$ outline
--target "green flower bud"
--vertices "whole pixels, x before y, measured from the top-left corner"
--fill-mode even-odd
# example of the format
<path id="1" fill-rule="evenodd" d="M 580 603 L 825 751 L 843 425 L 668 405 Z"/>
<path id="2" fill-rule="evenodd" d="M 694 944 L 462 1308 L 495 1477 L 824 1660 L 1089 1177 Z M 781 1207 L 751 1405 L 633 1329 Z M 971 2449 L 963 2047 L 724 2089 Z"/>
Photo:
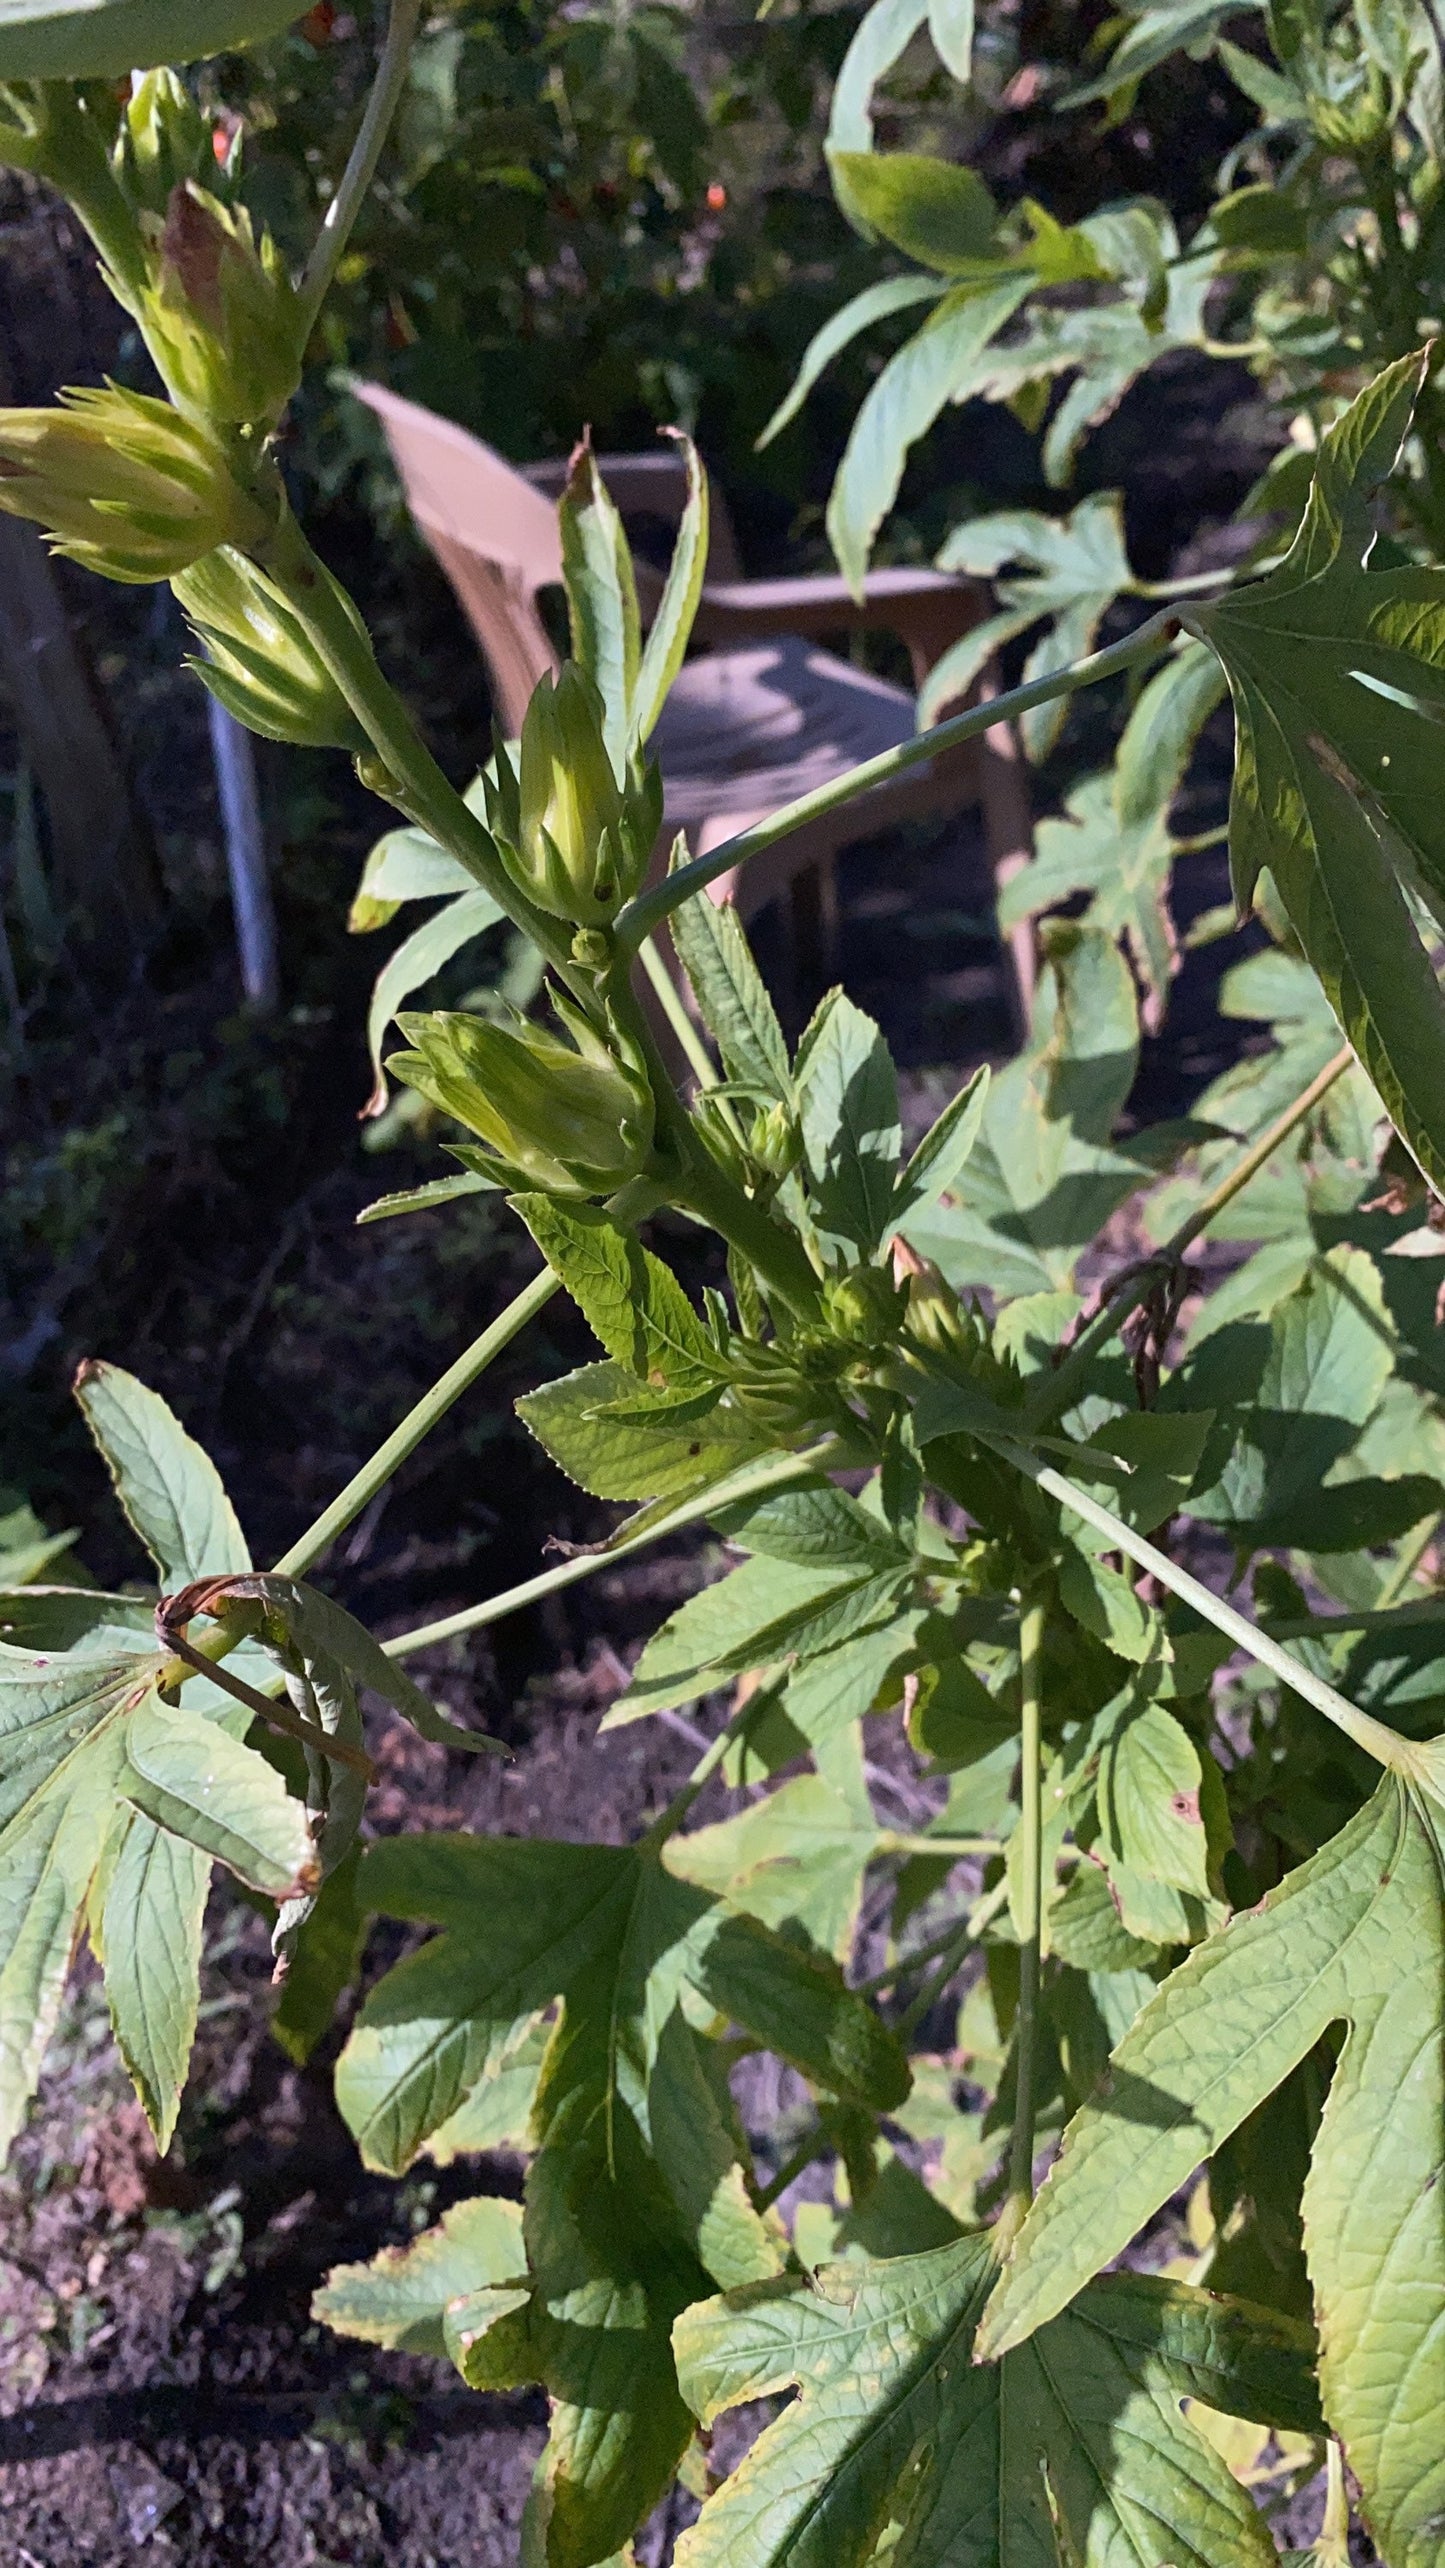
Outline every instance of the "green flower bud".
<path id="1" fill-rule="evenodd" d="M 774 1345 L 734 1340 L 729 1350 L 729 1401 L 748 1421 L 780 1441 L 801 1440 L 836 1417 L 837 1402 L 831 1379 L 816 1378 L 797 1364 L 792 1353 Z"/>
<path id="2" fill-rule="evenodd" d="M 908 1280 L 906 1333 L 947 1368 L 994 1399 L 1005 1403 L 1017 1401 L 1022 1387 L 1016 1365 L 996 1351 L 989 1328 L 977 1308 L 965 1308 L 934 1262 L 909 1253 L 901 1263 Z"/>
<path id="3" fill-rule="evenodd" d="M 176 72 L 167 67 L 135 73 L 110 158 L 114 176 L 133 211 L 163 218 L 174 189 L 190 180 L 203 184 L 217 175 L 212 126 Z"/>
<path id="4" fill-rule="evenodd" d="M 653 1099 L 645 1074 L 622 1048 L 609 1049 L 580 1016 L 554 996 L 554 1003 L 574 1041 L 571 1045 L 516 1015 L 505 1025 L 455 1011 L 403 1016 L 397 1021 L 414 1049 L 389 1059 L 387 1069 L 480 1137 L 486 1148 L 457 1155 L 501 1184 L 580 1198 L 607 1196 L 647 1168 L 653 1143 Z"/>
<path id="5" fill-rule="evenodd" d="M 64 555 L 120 582 L 141 583 L 173 578 L 221 544 L 254 544 L 270 530 L 267 516 L 236 479 L 223 451 L 209 435 L 166 403 L 107 384 L 103 389 L 66 391 L 54 408 L 0 410 L 0 508 L 43 525 Z"/>
<path id="6" fill-rule="evenodd" d="M 299 303 L 275 243 L 264 233 L 258 249 L 246 210 L 227 207 L 191 179 L 172 188 L 163 222 L 149 217 L 148 284 L 132 306 L 155 363 L 178 406 L 196 419 L 227 424 L 274 423 L 295 391 L 301 374 L 302 326 Z"/>
<path id="7" fill-rule="evenodd" d="M 365 757 L 371 744 L 283 598 L 261 571 L 232 549 L 219 548 L 174 578 L 171 585 L 208 657 L 189 663 L 210 691 L 240 723 L 264 736 L 304 747 L 339 747 Z"/>
<path id="8" fill-rule="evenodd" d="M 625 783 L 619 783 L 604 736 L 604 710 L 597 689 L 576 663 L 566 662 L 556 681 L 544 674 L 529 703 L 521 734 L 519 768 L 508 745 L 499 741 L 493 768 L 484 779 L 488 819 L 506 869 L 518 886 L 541 910 L 583 928 L 605 927 L 640 884 L 662 822 L 662 788 L 656 764 L 633 763 Z"/>
<path id="9" fill-rule="evenodd" d="M 909 1301 L 908 1288 L 896 1284 L 879 1268 L 863 1266 L 825 1282 L 822 1295 L 825 1318 L 831 1331 L 843 1344 L 868 1349 L 887 1343 L 899 1333 Z"/>
<path id="10" fill-rule="evenodd" d="M 780 1100 L 754 1114 L 748 1137 L 749 1156 L 764 1176 L 779 1184 L 793 1169 L 801 1153 L 802 1137 L 796 1118 Z"/>

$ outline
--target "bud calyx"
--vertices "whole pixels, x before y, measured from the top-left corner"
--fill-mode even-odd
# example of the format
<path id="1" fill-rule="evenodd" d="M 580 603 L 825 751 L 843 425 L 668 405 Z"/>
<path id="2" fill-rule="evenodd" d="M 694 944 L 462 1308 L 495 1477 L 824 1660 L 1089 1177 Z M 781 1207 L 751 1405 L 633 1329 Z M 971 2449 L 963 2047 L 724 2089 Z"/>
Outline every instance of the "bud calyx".
<path id="1" fill-rule="evenodd" d="M 499 739 L 493 764 L 484 777 L 487 818 L 501 861 L 515 884 L 538 908 L 581 929 L 604 929 L 640 885 L 663 818 L 661 778 L 655 763 L 634 759 L 620 783 L 605 741 L 603 705 L 595 685 L 574 662 L 566 662 L 555 682 L 545 674 L 531 697 L 517 749 Z"/>
<path id="2" fill-rule="evenodd" d="M 218 442 L 168 404 L 108 383 L 103 388 L 66 391 L 53 408 L 0 410 L 0 508 L 45 526 L 61 553 L 121 582 L 141 583 L 176 577 L 220 544 L 251 545 L 268 533 L 269 521 L 259 503 L 239 484 Z"/>
<path id="3" fill-rule="evenodd" d="M 190 663 L 209 690 L 239 722 L 265 736 L 303 747 L 339 747 L 361 757 L 370 749 L 368 739 L 279 590 L 252 563 L 230 548 L 219 548 L 173 579 L 172 587 L 207 655 Z"/>
<path id="4" fill-rule="evenodd" d="M 397 1021 L 413 1049 L 388 1059 L 387 1069 L 480 1137 L 484 1150 L 461 1149 L 456 1155 L 500 1184 L 585 1199 L 607 1196 L 649 1167 L 655 1109 L 644 1069 L 619 1031 L 605 1044 L 585 1018 L 554 991 L 552 1003 L 573 1041 L 569 1043 L 515 1014 L 502 1024 L 456 1011 L 403 1016 Z"/>

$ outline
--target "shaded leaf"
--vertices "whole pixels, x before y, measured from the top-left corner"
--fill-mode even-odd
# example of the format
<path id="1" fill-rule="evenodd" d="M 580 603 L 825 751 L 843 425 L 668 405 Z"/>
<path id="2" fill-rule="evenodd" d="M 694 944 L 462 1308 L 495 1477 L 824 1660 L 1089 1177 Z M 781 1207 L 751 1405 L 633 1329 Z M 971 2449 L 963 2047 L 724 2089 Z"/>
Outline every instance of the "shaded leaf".
<path id="1" fill-rule="evenodd" d="M 166 2151 L 173 2135 L 196 2029 L 203 1918 L 210 1880 L 211 1852 L 166 1831 L 138 1810 L 121 1815 L 122 1840 L 105 1889 L 101 1946 L 107 1999 L 116 2041 L 160 2149 Z"/>
<path id="2" fill-rule="evenodd" d="M 945 290 L 942 281 L 930 276 L 906 275 L 881 280 L 856 294 L 816 332 L 804 351 L 794 382 L 785 398 L 766 423 L 755 444 L 760 451 L 799 413 L 814 384 L 836 356 L 873 323 L 926 301 L 936 301 Z"/>
<path id="3" fill-rule="evenodd" d="M 1314 2419 L 1306 2333 L 1285 2320 L 1147 2276 L 1117 2276 L 1091 2286 L 1043 2337 L 989 2370 L 971 2361 L 973 2333 L 996 2270 L 988 2237 L 972 2235 L 923 2255 L 828 2267 L 689 2309 L 675 2329 L 681 2381 L 704 2424 L 734 2405 L 796 2386 L 800 2394 L 766 2430 L 678 2544 L 678 2568 L 862 2568 L 895 2541 L 917 2568 L 1012 2568 L 1016 2561 L 1170 2560 L 1176 2568 L 1266 2568 L 1275 2546 L 1249 2497 L 1179 2411 L 1184 2391 L 1282 2423 Z"/>
<path id="4" fill-rule="evenodd" d="M 0 79 L 122 77 L 134 70 L 188 62 L 248 45 L 276 34 L 288 23 L 289 9 L 272 0 L 185 0 L 94 0 L 10 0 L 0 32 Z"/>
<path id="5" fill-rule="evenodd" d="M 1117 2049 L 1104 2088 L 1081 2109 L 1016 2243 L 990 2307 L 980 2352 L 992 2360 L 1048 2322 L 1294 2069 L 1332 2024 L 1349 2026 L 1314 2149 L 1304 2202 L 1306 2251 L 1321 2339 L 1320 2378 L 1324 2409 L 1363 2488 L 1368 2520 L 1384 2554 L 1414 2568 L 1434 2559 L 1445 2481 L 1439 2330 L 1445 2287 L 1445 2243 L 1438 2212 L 1445 2097 L 1441 2000 L 1445 1814 L 1431 1790 L 1386 1776 L 1355 1819 L 1260 1904 L 1199 1947 L 1163 1986 Z"/>
<path id="6" fill-rule="evenodd" d="M 563 1204 L 544 1194 L 523 1194 L 512 1199 L 547 1261 L 576 1302 L 609 1355 L 641 1380 L 662 1384 L 681 1396 L 720 1391 L 722 1375 L 714 1345 L 670 1269 L 598 1208 Z"/>
<path id="7" fill-rule="evenodd" d="M 856 417 L 828 504 L 827 523 L 830 542 L 845 577 L 860 596 L 873 541 L 896 496 L 909 448 L 926 432 L 947 402 L 963 397 L 982 356 L 1027 295 L 1032 279 L 1025 273 L 1011 273 L 1000 281 L 961 284 L 948 293 L 918 332 L 893 356 L 872 384 Z"/>
<path id="8" fill-rule="evenodd" d="M 709 510 L 707 478 L 692 439 L 674 431 L 687 475 L 687 493 L 663 593 L 645 643 L 632 702 L 628 744 L 635 748 L 647 742 L 683 661 L 702 594 L 707 567 Z"/>
<path id="9" fill-rule="evenodd" d="M 602 479 L 587 432 L 574 453 L 558 511 L 572 656 L 596 688 L 604 710 L 604 736 L 616 775 L 622 776 L 632 737 L 634 704 L 641 656 L 640 619 L 631 552 L 622 519 Z"/>
<path id="10" fill-rule="evenodd" d="M 369 1111 L 380 1113 L 387 1095 L 381 1052 L 390 1024 L 409 996 L 436 976 L 453 957 L 500 920 L 505 913 L 490 893 L 477 887 L 465 891 L 418 926 L 393 952 L 377 977 L 368 1009 L 367 1040 L 374 1081 Z"/>
<path id="11" fill-rule="evenodd" d="M 1445 1003 L 1406 902 L 1400 873 L 1413 867 L 1428 899 L 1445 908 L 1445 809 L 1438 788 L 1439 725 L 1445 701 L 1445 573 L 1410 566 L 1373 571 L 1371 494 L 1393 468 L 1410 424 L 1427 357 L 1423 352 L 1389 367 L 1353 404 L 1321 443 L 1309 503 L 1288 557 L 1273 573 L 1187 618 L 1225 666 L 1235 707 L 1238 743 L 1231 813 L 1231 863 L 1237 900 L 1247 907 L 1262 867 L 1268 866 L 1296 933 L 1350 1041 L 1428 1178 L 1445 1184 Z"/>
<path id="12" fill-rule="evenodd" d="M 682 905 L 670 918 L 671 935 L 692 985 L 704 1023 L 713 1036 L 729 1078 L 783 1104 L 792 1103 L 793 1089 L 786 1043 L 775 1010 L 752 955 L 743 926 L 732 902 L 715 903 L 705 892 Z"/>
<path id="13" fill-rule="evenodd" d="M 738 2024 L 838 2094 L 886 2106 L 907 2091 L 907 2069 L 895 2043 L 831 1965 L 809 1959 L 749 1918 L 663 1871 L 654 1850 L 433 1836 L 379 1843 L 367 1855 L 363 1895 L 390 1914 L 433 1919 L 447 1930 L 393 1970 L 370 1994 L 337 2070 L 337 2098 L 369 2162 L 398 2172 L 517 2044 L 525 2018 L 561 1999 L 536 2096 L 525 2217 L 529 2304 L 457 2314 L 452 2351 L 477 2387 L 543 2379 L 554 2406 L 531 2531 L 538 2554 L 559 2568 L 581 2568 L 619 2548 L 668 2482 L 692 2430 L 671 2363 L 670 2324 L 717 2276 L 773 2271 L 777 2253 L 742 2188 L 726 2091 L 711 2082 L 693 2018 Z"/>

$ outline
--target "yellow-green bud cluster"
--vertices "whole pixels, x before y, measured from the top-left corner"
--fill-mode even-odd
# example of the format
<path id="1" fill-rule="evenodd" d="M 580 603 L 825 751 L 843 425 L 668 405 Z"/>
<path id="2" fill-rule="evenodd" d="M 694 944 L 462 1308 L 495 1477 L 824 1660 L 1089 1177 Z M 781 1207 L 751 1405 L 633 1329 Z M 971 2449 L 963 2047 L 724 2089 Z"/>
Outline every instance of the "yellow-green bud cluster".
<path id="1" fill-rule="evenodd" d="M 367 737 L 281 594 L 255 566 L 230 548 L 219 548 L 173 579 L 172 587 L 207 655 L 189 663 L 210 691 L 240 723 L 265 736 L 303 747 L 340 747 L 359 757 L 369 749 Z"/>
<path id="2" fill-rule="evenodd" d="M 603 930 L 640 885 L 662 822 L 662 785 L 656 764 L 635 758 L 619 780 L 605 739 L 603 702 L 594 684 L 575 663 L 565 663 L 556 681 L 545 674 L 530 700 L 517 753 L 500 740 L 484 781 L 488 823 L 504 867 L 515 884 L 539 909 L 582 930 Z"/>
<path id="3" fill-rule="evenodd" d="M 655 1110 L 645 1070 L 620 1030 L 606 1043 L 583 1015 L 554 990 L 552 1004 L 572 1040 L 568 1043 L 516 1015 L 504 1024 L 457 1012 L 402 1016 L 398 1022 L 413 1049 L 388 1059 L 389 1070 L 479 1137 L 483 1150 L 460 1149 L 456 1156 L 500 1185 L 584 1199 L 607 1196 L 649 1167 Z"/>
<path id="4" fill-rule="evenodd" d="M 220 445 L 198 424 L 163 402 L 108 384 L 103 388 L 63 392 L 53 408 L 0 410 L 0 508 L 46 527 L 58 551 L 111 578 L 134 584 L 173 578 L 220 545 L 255 543 L 268 531 L 265 514 L 237 480 Z"/>

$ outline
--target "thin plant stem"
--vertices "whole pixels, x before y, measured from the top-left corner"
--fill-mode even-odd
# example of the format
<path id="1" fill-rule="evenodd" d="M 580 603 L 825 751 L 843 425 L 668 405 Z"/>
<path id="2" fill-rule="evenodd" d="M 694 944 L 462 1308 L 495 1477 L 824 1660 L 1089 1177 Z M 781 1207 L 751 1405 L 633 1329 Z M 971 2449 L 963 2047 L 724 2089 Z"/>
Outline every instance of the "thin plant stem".
<path id="1" fill-rule="evenodd" d="M 794 2180 L 832 2145 L 828 2133 L 819 2128 L 795 2149 L 765 2186 L 750 2190 L 753 2207 L 759 2214 L 770 2208 Z"/>
<path id="2" fill-rule="evenodd" d="M 412 1409 L 324 1511 L 275 1564 L 277 1574 L 301 1576 L 324 1554 L 334 1540 L 362 1511 L 445 1414 L 558 1289 L 558 1278 L 546 1267 L 492 1321 Z"/>
<path id="3" fill-rule="evenodd" d="M 719 1085 L 718 1076 L 699 1031 L 653 938 L 645 937 L 639 949 L 641 963 L 672 1030 L 701 1088 L 707 1091 Z"/>
<path id="4" fill-rule="evenodd" d="M 1442 1521 L 1440 1512 L 1426 1518 L 1422 1526 L 1404 1543 L 1398 1556 L 1383 1582 L 1376 1600 L 1376 1611 L 1384 1611 L 1394 1607 L 1439 1531 Z"/>
<path id="5" fill-rule="evenodd" d="M 893 2026 L 897 2038 L 906 2043 L 926 2017 L 959 1968 L 970 1945 L 976 1943 L 1007 1901 L 1009 1884 L 1005 1876 L 977 1902 L 951 1932 L 934 1969 L 929 1973 Z"/>
<path id="6" fill-rule="evenodd" d="M 1020 1949 L 1020 1976 L 1016 2026 L 1016 2086 L 1005 2217 L 1015 2224 L 1021 2221 L 1032 2200 L 1035 2104 L 1035 2069 L 1038 2027 L 1042 1907 L 1041 1724 L 1041 1671 L 1045 1618 L 1042 1603 L 1026 1601 L 1020 1616 L 1021 1749 L 1019 1842 L 1020 1859 L 1015 1881 L 1016 1917 Z"/>
<path id="7" fill-rule="evenodd" d="M 1230 565 L 1200 572 L 1186 577 L 1156 581 L 1137 579 L 1131 582 L 1127 593 L 1140 599 L 1161 602 L 1189 596 L 1203 589 L 1215 589 L 1227 586 L 1239 576 L 1239 565 Z"/>
<path id="8" fill-rule="evenodd" d="M 908 1950 L 880 1971 L 855 1985 L 854 1994 L 872 1996 L 894 1987 L 900 1979 L 927 1968 L 942 1955 L 946 1954 L 958 1943 L 966 1921 L 954 1920 L 950 1925 L 921 1945 Z"/>
<path id="9" fill-rule="evenodd" d="M 923 1945 L 909 1950 L 878 1974 L 857 1984 L 854 1994 L 872 1996 L 895 1985 L 900 1978 L 975 1940 L 1002 1907 L 1007 1896 L 1007 1882 L 1002 1881 L 975 1903 L 963 1919 L 957 1919 Z"/>
<path id="10" fill-rule="evenodd" d="M 970 1856 L 998 1854 L 1002 1847 L 996 1837 L 907 1834 L 885 1831 L 875 1840 L 875 1850 L 878 1855 L 935 1856 L 955 1860 Z"/>
<path id="11" fill-rule="evenodd" d="M 656 1851 L 681 1827 L 693 1804 L 721 1763 L 729 1747 L 748 1727 L 755 1705 L 750 1697 L 737 1706 L 720 1731 L 701 1753 L 683 1785 L 646 1832 L 642 1843 Z"/>
<path id="12" fill-rule="evenodd" d="M 1188 836 L 1174 840 L 1172 852 L 1177 856 L 1205 852 L 1228 841 L 1231 827 L 1227 821 L 1210 829 Z"/>
<path id="13" fill-rule="evenodd" d="M 392 0 L 386 36 L 362 121 L 340 183 L 328 207 L 298 287 L 303 336 L 309 338 L 376 170 L 405 85 L 411 51 L 421 14 L 422 0 Z"/>
<path id="14" fill-rule="evenodd" d="M 572 978 L 570 932 L 529 902 L 505 872 L 490 835 L 446 777 L 381 669 L 349 598 L 316 554 L 289 512 L 252 552 L 258 564 L 277 585 L 373 747 L 382 772 L 366 779 L 459 861 L 565 977 Z"/>
<path id="15" fill-rule="evenodd" d="M 549 1595 L 607 1569 L 641 1549 L 701 1521 L 718 1508 L 833 1468 L 844 1458 L 839 1439 L 829 1438 L 800 1456 L 772 1457 L 767 1463 L 745 1469 L 657 1519 L 632 1536 L 566 1561 L 478 1604 L 383 1642 L 387 1655 L 401 1658 L 475 1629 L 484 1628 Z"/>
<path id="16" fill-rule="evenodd" d="M 1104 1305 L 1053 1372 L 1044 1377 L 1023 1415 L 1031 1433 L 1066 1410 L 1095 1353 L 1117 1333 L 1141 1298 L 1138 1287 L 1142 1279 L 1166 1273 L 1227 1206 L 1246 1188 L 1291 1133 L 1302 1123 L 1356 1059 L 1351 1047 L 1343 1046 L 1177 1227 L 1154 1255 L 1116 1278 Z"/>
<path id="17" fill-rule="evenodd" d="M 1324 2515 L 1314 2555 L 1321 2568 L 1328 2562 L 1330 2568 L 1349 2568 L 1349 2507 L 1342 2448 L 1332 2435 L 1326 2445 L 1326 2495 Z"/>
<path id="18" fill-rule="evenodd" d="M 659 923 L 710 882 L 815 820 L 847 805 L 865 792 L 1038 705 L 1051 702 L 1122 672 L 1153 651 L 1176 619 L 1167 608 L 1152 617 L 1121 642 L 956 715 L 812 790 L 677 870 L 629 904 L 617 920 L 617 940 L 622 951 L 634 951 Z"/>
<path id="19" fill-rule="evenodd" d="M 1001 1437 L 997 1448 L 1036 1484 L 1076 1514 L 1229 1638 L 1233 1643 L 1295 1691 L 1389 1771 L 1411 1778 L 1426 1771 L 1413 1745 L 1359 1709 L 1290 1654 L 1277 1639 L 1260 1629 L 1067 1477 Z"/>

